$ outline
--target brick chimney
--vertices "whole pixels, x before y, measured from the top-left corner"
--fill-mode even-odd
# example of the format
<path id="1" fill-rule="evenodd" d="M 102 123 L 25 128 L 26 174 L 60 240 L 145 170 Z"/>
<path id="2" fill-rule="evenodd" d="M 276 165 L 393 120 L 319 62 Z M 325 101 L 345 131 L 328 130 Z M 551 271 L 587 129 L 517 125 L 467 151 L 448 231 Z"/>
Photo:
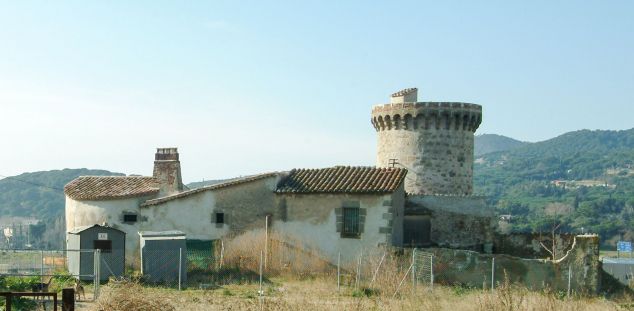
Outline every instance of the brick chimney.
<path id="1" fill-rule="evenodd" d="M 183 191 L 182 177 L 178 151 L 177 148 L 157 148 L 154 164 L 153 177 L 159 181 L 160 191 L 159 195 L 161 196 L 175 194 Z"/>

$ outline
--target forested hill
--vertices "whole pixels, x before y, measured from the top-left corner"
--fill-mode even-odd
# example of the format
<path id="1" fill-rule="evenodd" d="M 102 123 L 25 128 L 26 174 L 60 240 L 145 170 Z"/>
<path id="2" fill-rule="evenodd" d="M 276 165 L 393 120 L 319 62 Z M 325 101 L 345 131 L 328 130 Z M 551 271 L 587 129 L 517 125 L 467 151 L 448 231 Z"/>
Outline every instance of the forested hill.
<path id="1" fill-rule="evenodd" d="M 620 131 L 592 131 L 586 130 L 571 132 L 546 141 L 529 144 L 511 150 L 491 153 L 476 157 L 474 168 L 475 193 L 488 196 L 491 203 L 495 205 L 499 213 L 512 216 L 510 230 L 535 231 L 543 229 L 545 222 L 544 207 L 555 202 L 568 207 L 566 215 L 560 217 L 566 224 L 564 230 L 574 232 L 597 232 L 601 234 L 603 242 L 609 243 L 617 239 L 632 239 L 634 224 L 634 129 Z"/>
<path id="2" fill-rule="evenodd" d="M 92 176 L 111 175 L 124 175 L 119 173 L 115 173 L 104 170 L 76 169 L 64 169 L 60 170 L 43 171 L 30 173 L 24 173 L 17 176 L 6 178 L 0 180 L 0 215 L 7 216 L 33 216 L 39 219 L 45 219 L 61 215 L 64 211 L 65 199 L 63 191 L 64 186 L 69 182 L 79 176 L 92 175 Z"/>
<path id="3" fill-rule="evenodd" d="M 500 135 L 494 134 L 484 134 L 475 136 L 474 151 L 475 156 L 478 156 L 494 152 L 511 150 L 525 145 L 529 143 L 516 140 L 512 138 Z"/>
<path id="4" fill-rule="evenodd" d="M 590 131 L 586 130 L 571 132 L 546 141 L 535 143 L 523 143 L 498 135 L 481 135 L 476 138 L 476 144 L 481 144 L 483 138 L 491 140 L 495 148 L 502 147 L 506 150 L 476 156 L 474 167 L 475 193 L 488 196 L 490 204 L 494 205 L 498 214 L 511 215 L 511 222 L 502 229 L 520 231 L 543 231 L 547 226 L 545 208 L 554 204 L 565 207 L 567 213 L 559 217 L 565 224 L 562 230 L 572 232 L 596 232 L 602 234 L 602 241 L 608 245 L 618 239 L 634 239 L 634 145 L 634 129 L 623 131 Z M 65 184 L 81 175 L 124 175 L 103 170 L 75 169 L 64 169 L 51 171 L 28 173 L 0 180 L 0 216 L 30 216 L 40 219 L 49 219 L 63 214 L 65 204 L 63 190 Z M 188 185 L 193 188 L 219 181 L 207 181 Z"/>

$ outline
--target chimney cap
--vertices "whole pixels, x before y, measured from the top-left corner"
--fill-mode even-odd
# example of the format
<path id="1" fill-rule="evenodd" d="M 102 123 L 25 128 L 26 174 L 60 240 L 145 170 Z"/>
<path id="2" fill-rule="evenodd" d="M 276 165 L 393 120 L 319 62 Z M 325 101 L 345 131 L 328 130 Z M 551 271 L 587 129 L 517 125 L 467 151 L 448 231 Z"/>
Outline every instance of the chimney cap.
<path id="1" fill-rule="evenodd" d="M 155 161 L 178 161 L 179 159 L 179 154 L 177 148 L 173 147 L 168 147 L 170 148 L 157 148 L 157 150 L 155 156 Z"/>
<path id="2" fill-rule="evenodd" d="M 164 147 L 162 148 L 157 148 L 157 154 L 177 154 L 178 152 L 178 148 L 174 147 Z"/>

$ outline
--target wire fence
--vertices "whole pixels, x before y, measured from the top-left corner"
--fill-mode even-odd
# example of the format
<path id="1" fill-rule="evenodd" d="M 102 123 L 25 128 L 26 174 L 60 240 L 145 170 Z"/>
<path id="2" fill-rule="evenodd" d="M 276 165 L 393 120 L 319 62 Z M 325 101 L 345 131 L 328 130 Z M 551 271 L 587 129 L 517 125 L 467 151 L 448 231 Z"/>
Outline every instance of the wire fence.
<path id="1" fill-rule="evenodd" d="M 101 265 L 97 264 L 103 260 L 100 250 L 31 250 L 5 249 L 0 251 L 0 291 L 61 292 L 62 288 L 74 287 L 83 289 L 83 299 L 95 300 L 99 296 L 100 275 Z M 119 258 L 118 253 L 113 258 Z"/>
<path id="2" fill-rule="evenodd" d="M 393 296 L 421 294 L 425 291 L 433 291 L 435 285 L 455 286 L 493 291 L 503 282 L 527 282 L 525 271 L 516 272 L 509 261 L 495 256 L 469 255 L 466 251 L 450 250 L 439 252 L 429 249 L 407 249 L 379 248 L 340 252 L 333 257 L 323 257 L 313 248 L 277 237 L 269 237 L 266 243 L 254 242 L 253 237 L 241 239 L 235 239 L 230 242 L 220 242 L 219 247 L 204 250 L 183 248 L 163 250 L 141 250 L 140 263 L 126 263 L 126 254 L 122 249 L 103 252 L 96 250 L 60 250 L 56 251 L 12 250 L 0 251 L 0 277 L 39 277 L 42 284 L 51 278 L 66 276 L 70 280 L 81 279 L 90 288 L 89 292 L 95 300 L 99 293 L 99 284 L 106 281 L 133 280 L 148 286 L 170 287 L 176 289 L 213 289 L 229 284 L 253 284 L 258 285 L 260 297 L 266 294 L 265 289 L 273 278 L 291 276 L 298 279 L 319 277 L 332 281 L 333 289 L 339 293 L 368 294 L 379 292 Z M 568 280 L 563 289 L 567 295 L 571 295 L 574 270 L 571 266 L 562 268 L 561 277 Z M 534 281 L 540 282 L 537 274 Z"/>

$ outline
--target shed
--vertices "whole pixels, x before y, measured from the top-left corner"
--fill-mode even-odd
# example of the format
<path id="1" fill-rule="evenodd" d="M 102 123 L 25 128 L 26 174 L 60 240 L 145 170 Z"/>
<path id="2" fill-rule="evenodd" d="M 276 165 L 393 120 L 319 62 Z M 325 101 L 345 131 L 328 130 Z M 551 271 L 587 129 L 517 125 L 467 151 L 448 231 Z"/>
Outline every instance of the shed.
<path id="1" fill-rule="evenodd" d="M 119 277 L 124 275 L 125 267 L 125 232 L 115 228 L 104 225 L 96 225 L 77 227 L 67 233 L 67 252 L 68 270 L 72 275 L 77 276 L 82 280 L 93 280 L 94 270 L 94 251 L 97 249 L 101 250 L 100 255 L 100 280 L 105 281 L 111 276 Z"/>
<path id="2" fill-rule="evenodd" d="M 180 276 L 181 283 L 186 282 L 186 250 L 186 235 L 180 231 L 144 231 L 139 233 L 140 237 L 141 259 L 141 271 L 147 281 L 157 283 L 173 283 L 178 282 Z"/>

